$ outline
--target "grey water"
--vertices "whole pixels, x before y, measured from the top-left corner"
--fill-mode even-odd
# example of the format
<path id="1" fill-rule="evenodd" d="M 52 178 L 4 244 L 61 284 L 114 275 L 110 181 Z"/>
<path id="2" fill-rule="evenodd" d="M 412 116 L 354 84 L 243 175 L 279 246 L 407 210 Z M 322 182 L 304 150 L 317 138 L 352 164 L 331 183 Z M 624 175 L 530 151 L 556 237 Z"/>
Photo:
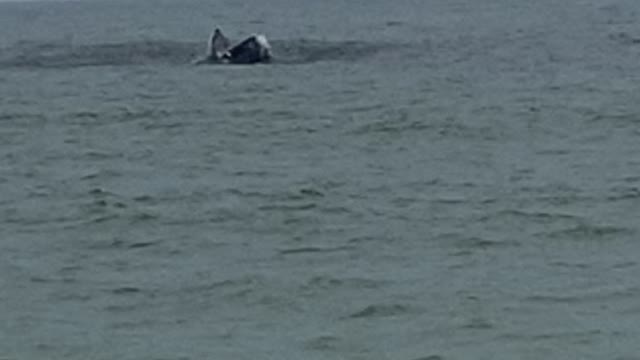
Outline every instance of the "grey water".
<path id="1" fill-rule="evenodd" d="M 97 0 L 0 2 L 0 359 L 364 359 L 379 360 L 520 359 L 640 359 L 640 263 L 640 85 L 640 2 L 628 0 L 453 0 L 338 0 L 316 1 Z M 274 63 L 254 66 L 193 66 L 215 25 L 236 41 L 252 33 L 265 33 L 273 44 Z"/>

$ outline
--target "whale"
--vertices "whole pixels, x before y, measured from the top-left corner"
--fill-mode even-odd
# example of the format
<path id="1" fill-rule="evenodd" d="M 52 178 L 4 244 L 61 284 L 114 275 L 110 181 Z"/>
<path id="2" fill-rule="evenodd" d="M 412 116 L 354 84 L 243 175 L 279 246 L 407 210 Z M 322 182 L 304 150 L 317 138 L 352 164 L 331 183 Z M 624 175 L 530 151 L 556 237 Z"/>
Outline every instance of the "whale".
<path id="1" fill-rule="evenodd" d="M 203 64 L 247 64 L 266 63 L 272 61 L 272 54 L 271 47 L 266 37 L 261 34 L 253 34 L 239 43 L 232 46 L 230 41 L 222 32 L 219 28 L 215 28 L 209 39 L 207 47 L 207 52 L 205 57 L 196 61 L 196 65 Z"/>

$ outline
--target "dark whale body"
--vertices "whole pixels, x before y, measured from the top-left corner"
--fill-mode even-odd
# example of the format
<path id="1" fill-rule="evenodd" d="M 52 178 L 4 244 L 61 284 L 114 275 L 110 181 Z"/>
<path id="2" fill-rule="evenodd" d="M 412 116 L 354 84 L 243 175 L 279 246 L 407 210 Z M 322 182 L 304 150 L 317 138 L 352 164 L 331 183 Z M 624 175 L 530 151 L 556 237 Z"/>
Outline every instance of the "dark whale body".
<path id="1" fill-rule="evenodd" d="M 272 59 L 271 51 L 271 47 L 268 41 L 264 35 L 254 34 L 236 45 L 232 46 L 230 41 L 224 36 L 219 28 L 216 28 L 209 39 L 207 54 L 205 58 L 197 61 L 196 64 L 226 63 L 237 64 L 251 64 L 268 62 Z"/>

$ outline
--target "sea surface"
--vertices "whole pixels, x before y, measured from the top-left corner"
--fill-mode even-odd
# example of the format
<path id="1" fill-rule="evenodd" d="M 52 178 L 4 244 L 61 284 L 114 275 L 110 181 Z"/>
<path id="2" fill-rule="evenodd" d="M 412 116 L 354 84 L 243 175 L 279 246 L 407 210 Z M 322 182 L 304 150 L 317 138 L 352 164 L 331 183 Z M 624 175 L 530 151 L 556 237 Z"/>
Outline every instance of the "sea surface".
<path id="1" fill-rule="evenodd" d="M 0 359 L 155 360 L 361 360 L 640 359 L 640 3 L 636 0 L 269 0 L 98 0 L 0 2 Z M 205 53 L 207 38 L 216 25 L 237 42 L 252 33 L 264 33 L 271 41 L 275 58 L 272 64 L 192 66 L 192 62 Z"/>

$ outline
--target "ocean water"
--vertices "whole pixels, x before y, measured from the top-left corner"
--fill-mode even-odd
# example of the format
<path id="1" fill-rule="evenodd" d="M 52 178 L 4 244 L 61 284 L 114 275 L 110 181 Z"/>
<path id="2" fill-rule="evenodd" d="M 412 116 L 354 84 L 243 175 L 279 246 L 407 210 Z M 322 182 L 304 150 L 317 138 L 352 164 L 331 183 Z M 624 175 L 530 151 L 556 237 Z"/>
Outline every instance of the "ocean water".
<path id="1" fill-rule="evenodd" d="M 640 359 L 640 263 L 640 129 L 640 2 L 628 0 L 454 0 L 202 1 L 204 0 L 0 2 L 0 359 L 183 359 L 359 359 L 366 360 Z M 258 31 L 267 35 L 273 44 L 274 64 L 249 66 L 194 66 L 190 63 L 205 52 L 207 36 L 218 25 L 234 40 Z"/>

